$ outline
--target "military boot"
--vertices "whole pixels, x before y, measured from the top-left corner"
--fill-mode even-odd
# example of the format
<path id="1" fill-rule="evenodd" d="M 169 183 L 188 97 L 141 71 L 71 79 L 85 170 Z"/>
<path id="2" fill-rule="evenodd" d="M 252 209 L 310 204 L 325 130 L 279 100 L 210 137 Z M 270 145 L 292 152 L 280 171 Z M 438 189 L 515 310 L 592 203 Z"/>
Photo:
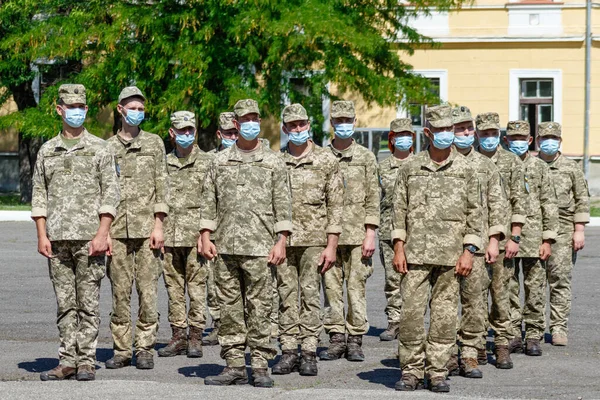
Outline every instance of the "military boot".
<path id="1" fill-rule="evenodd" d="M 360 362 L 364 361 L 365 357 L 362 348 L 362 335 L 348 335 L 347 346 L 346 359 L 349 361 L 355 361 Z"/>
<path id="2" fill-rule="evenodd" d="M 219 375 L 215 376 L 210 376 L 206 377 L 204 381 L 205 385 L 227 386 L 232 385 L 242 385 L 248 383 L 248 379 L 246 369 L 245 367 L 241 367 L 237 368 L 233 367 L 226 367 Z"/>
<path id="3" fill-rule="evenodd" d="M 289 374 L 292 372 L 298 372 L 299 368 L 299 359 L 297 351 L 284 351 L 278 363 L 272 367 L 272 375 L 284 375 Z"/>
<path id="4" fill-rule="evenodd" d="M 108 369 L 118 369 L 122 368 L 131 364 L 131 358 L 129 358 L 122 356 L 117 355 L 112 358 L 106 361 L 105 366 Z"/>
<path id="5" fill-rule="evenodd" d="M 136 368 L 139 369 L 153 369 L 154 367 L 153 354 L 149 351 L 139 351 L 136 355 Z"/>
<path id="6" fill-rule="evenodd" d="M 336 360 L 340 358 L 345 355 L 346 351 L 346 338 L 344 334 L 340 333 L 330 333 L 330 344 L 328 348 L 319 354 L 319 358 L 322 360 Z"/>
<path id="7" fill-rule="evenodd" d="M 526 339 L 525 353 L 529 356 L 541 356 L 542 354 L 542 349 L 540 345 L 540 340 L 536 339 Z"/>
<path id="8" fill-rule="evenodd" d="M 482 372 L 478 369 L 478 365 L 477 359 L 473 358 L 463 358 L 461 361 L 460 370 L 460 374 L 465 377 L 470 378 L 482 378 Z"/>
<path id="9" fill-rule="evenodd" d="M 481 349 L 478 349 L 477 354 L 477 361 L 479 365 L 487 365 L 488 361 L 488 357 L 486 348 L 485 347 Z"/>
<path id="10" fill-rule="evenodd" d="M 553 333 L 552 336 L 552 345 L 555 346 L 567 346 L 568 344 L 568 338 L 566 334 L 560 333 Z"/>
<path id="11" fill-rule="evenodd" d="M 77 372 L 76 377 L 77 381 L 91 381 L 95 380 L 95 366 L 87 365 L 82 365 L 77 368 Z"/>
<path id="12" fill-rule="evenodd" d="M 450 358 L 446 364 L 446 368 L 448 369 L 448 376 L 458 376 L 460 372 L 460 368 L 459 363 L 458 354 L 452 354 Z"/>
<path id="13" fill-rule="evenodd" d="M 516 353 L 520 354 L 523 353 L 523 346 L 522 339 L 520 335 L 518 335 L 509 341 L 509 349 L 510 353 Z"/>
<path id="14" fill-rule="evenodd" d="M 399 323 L 397 322 L 390 322 L 388 325 L 387 329 L 379 335 L 381 341 L 391 341 L 397 338 L 399 330 Z"/>
<path id="15" fill-rule="evenodd" d="M 440 377 L 438 376 L 430 379 L 429 384 L 429 390 L 433 392 L 442 393 L 449 392 L 450 388 L 444 377 Z"/>
<path id="16" fill-rule="evenodd" d="M 270 377 L 268 373 L 268 368 L 253 368 L 252 374 L 253 382 L 253 386 L 257 387 L 268 388 L 272 388 L 274 385 L 274 381 Z"/>
<path id="17" fill-rule="evenodd" d="M 316 356 L 316 352 L 301 351 L 301 358 L 299 370 L 299 374 L 302 376 L 317 376 L 318 373 Z"/>
<path id="18" fill-rule="evenodd" d="M 166 346 L 158 350 L 158 357 L 171 357 L 179 355 L 187 354 L 187 344 L 186 329 L 172 326 L 172 337 L 169 342 Z"/>
<path id="19" fill-rule="evenodd" d="M 40 374 L 40 379 L 43 381 L 72 379 L 76 374 L 76 368 L 65 366 L 59 364 L 58 366 L 48 371 L 45 371 Z"/>
<path id="20" fill-rule="evenodd" d="M 220 324 L 220 320 L 214 320 L 213 323 L 213 328 L 211 332 L 202 340 L 203 345 L 208 346 L 212 346 L 217 345 L 219 344 L 218 339 L 218 333 Z"/>
<path id="21" fill-rule="evenodd" d="M 501 369 L 513 369 L 513 363 L 510 357 L 510 353 L 509 349 L 507 345 L 496 345 L 496 368 Z"/>
<path id="22" fill-rule="evenodd" d="M 202 329 L 195 327 L 189 327 L 189 335 L 187 343 L 187 358 L 200 358 L 203 356 L 203 352 L 201 339 L 202 335 Z"/>
<path id="23" fill-rule="evenodd" d="M 419 379 L 415 376 L 411 374 L 407 373 L 402 375 L 401 379 L 395 384 L 395 391 L 409 391 L 420 390 L 424 388 L 424 384 L 423 380 Z"/>

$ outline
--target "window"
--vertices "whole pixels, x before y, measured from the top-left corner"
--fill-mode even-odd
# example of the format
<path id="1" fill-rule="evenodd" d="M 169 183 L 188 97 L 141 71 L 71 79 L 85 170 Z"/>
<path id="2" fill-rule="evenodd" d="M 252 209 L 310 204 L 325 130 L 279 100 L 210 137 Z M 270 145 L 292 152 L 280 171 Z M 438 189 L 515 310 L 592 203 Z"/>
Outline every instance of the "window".
<path id="1" fill-rule="evenodd" d="M 418 127 L 423 127 L 425 120 L 425 110 L 427 106 L 424 104 L 410 103 L 408 107 L 408 113 L 412 121 L 413 126 Z M 428 78 L 431 85 L 430 92 L 440 98 L 440 78 Z"/>
<path id="2" fill-rule="evenodd" d="M 377 158 L 380 150 L 387 151 L 387 136 L 389 132 L 389 128 L 356 128 L 354 133 L 353 138 L 357 143 L 367 148 L 374 153 Z"/>
<path id="3" fill-rule="evenodd" d="M 520 84 L 521 89 L 520 98 L 520 112 L 519 119 L 528 121 L 530 125 L 531 135 L 534 136 L 537 131 L 537 125 L 542 122 L 553 121 L 553 79 L 521 79 Z M 530 149 L 535 151 L 535 142 L 532 142 Z"/>

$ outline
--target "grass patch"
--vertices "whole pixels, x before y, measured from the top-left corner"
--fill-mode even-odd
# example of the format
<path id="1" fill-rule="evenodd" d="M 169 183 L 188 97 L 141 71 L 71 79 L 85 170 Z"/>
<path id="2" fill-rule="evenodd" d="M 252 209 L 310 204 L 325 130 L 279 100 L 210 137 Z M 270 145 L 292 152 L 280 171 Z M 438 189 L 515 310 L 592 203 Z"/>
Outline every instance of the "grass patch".
<path id="1" fill-rule="evenodd" d="M 31 204 L 24 204 L 20 202 L 20 196 L 17 194 L 0 194 L 0 210 L 7 211 L 31 211 Z"/>
<path id="2" fill-rule="evenodd" d="M 596 207 L 592 206 L 590 210 L 590 216 L 593 217 L 600 217 L 600 207 Z"/>

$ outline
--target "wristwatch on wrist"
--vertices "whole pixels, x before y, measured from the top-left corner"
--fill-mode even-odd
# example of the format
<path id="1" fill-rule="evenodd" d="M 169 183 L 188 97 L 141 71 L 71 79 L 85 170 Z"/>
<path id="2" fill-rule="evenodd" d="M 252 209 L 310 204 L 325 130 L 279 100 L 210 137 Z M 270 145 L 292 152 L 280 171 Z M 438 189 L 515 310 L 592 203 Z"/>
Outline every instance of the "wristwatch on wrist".
<path id="1" fill-rule="evenodd" d="M 520 243 L 521 237 L 518 235 L 511 235 L 510 238 L 512 241 L 518 244 Z"/>
<path id="2" fill-rule="evenodd" d="M 477 250 L 477 247 L 471 244 L 467 245 L 465 245 L 464 248 L 465 249 L 471 253 L 471 254 L 475 254 Z"/>

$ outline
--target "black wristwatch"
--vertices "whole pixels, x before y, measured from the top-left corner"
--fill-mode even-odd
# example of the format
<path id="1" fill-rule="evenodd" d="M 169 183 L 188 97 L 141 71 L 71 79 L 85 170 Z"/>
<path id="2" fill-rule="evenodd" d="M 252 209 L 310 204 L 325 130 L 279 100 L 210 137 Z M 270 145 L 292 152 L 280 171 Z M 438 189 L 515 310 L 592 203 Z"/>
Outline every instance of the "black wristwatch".
<path id="1" fill-rule="evenodd" d="M 521 239 L 522 238 L 518 235 L 511 235 L 510 238 L 512 241 L 518 244 L 520 243 Z"/>
<path id="2" fill-rule="evenodd" d="M 475 254 L 477 250 L 477 247 L 471 244 L 467 245 L 465 245 L 464 248 L 465 249 L 471 253 L 471 254 Z"/>

